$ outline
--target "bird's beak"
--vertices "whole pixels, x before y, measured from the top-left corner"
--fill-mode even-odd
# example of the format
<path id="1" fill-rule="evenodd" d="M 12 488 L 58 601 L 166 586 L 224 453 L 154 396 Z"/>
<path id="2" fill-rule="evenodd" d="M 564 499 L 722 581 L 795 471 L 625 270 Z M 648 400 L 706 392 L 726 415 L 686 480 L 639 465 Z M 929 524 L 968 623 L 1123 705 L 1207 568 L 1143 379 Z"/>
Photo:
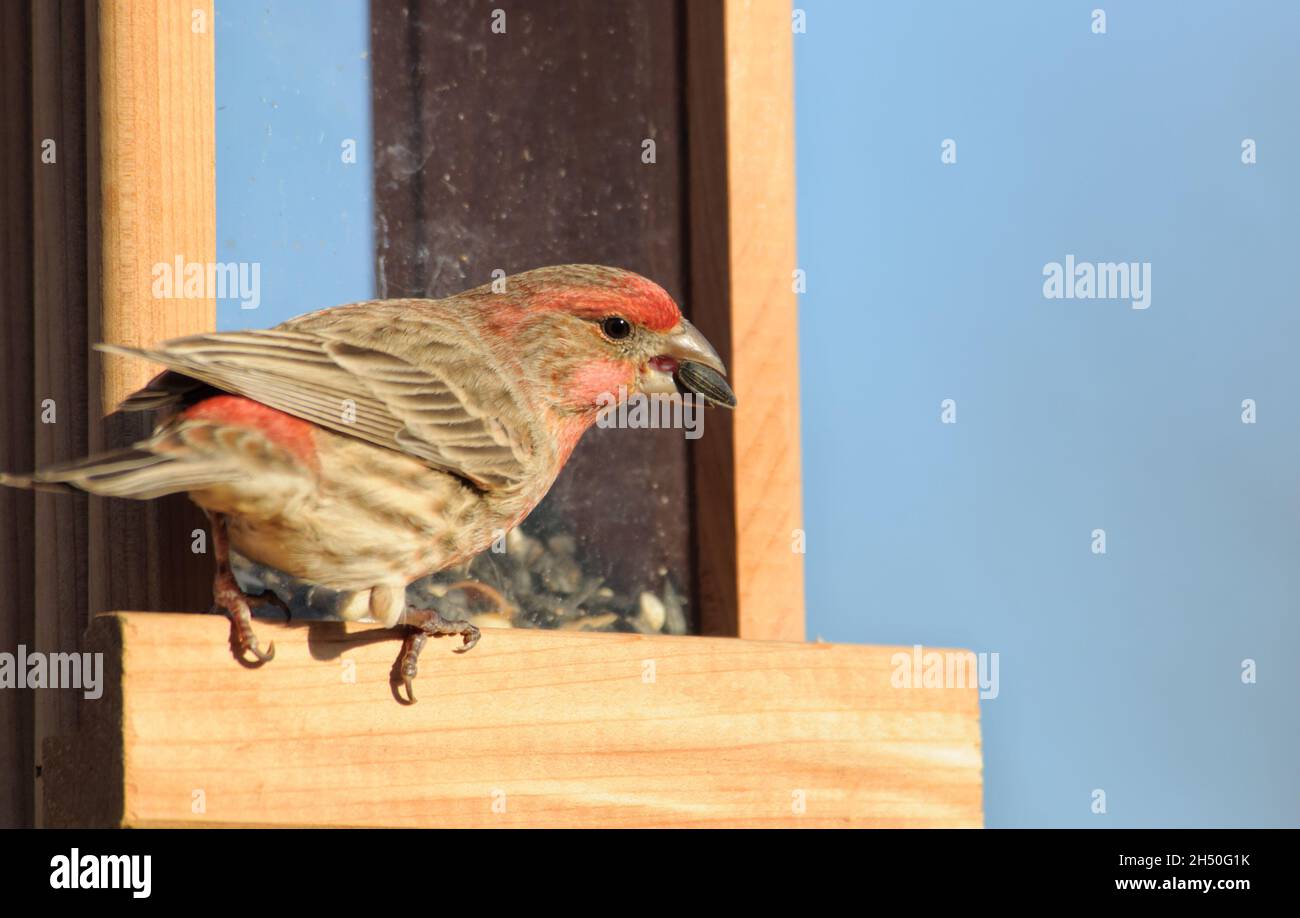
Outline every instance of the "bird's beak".
<path id="1" fill-rule="evenodd" d="M 708 404 L 736 407 L 736 396 L 724 378 L 726 369 L 717 352 L 704 336 L 688 320 L 682 319 L 677 327 L 666 335 L 662 354 L 651 360 L 643 370 L 639 387 L 643 393 L 668 393 L 687 392 L 702 396 Z"/>
<path id="2" fill-rule="evenodd" d="M 682 319 L 677 329 L 668 334 L 665 355 L 680 362 L 687 361 L 702 364 L 722 375 L 726 376 L 726 369 L 717 352 L 704 336 L 688 320 Z"/>

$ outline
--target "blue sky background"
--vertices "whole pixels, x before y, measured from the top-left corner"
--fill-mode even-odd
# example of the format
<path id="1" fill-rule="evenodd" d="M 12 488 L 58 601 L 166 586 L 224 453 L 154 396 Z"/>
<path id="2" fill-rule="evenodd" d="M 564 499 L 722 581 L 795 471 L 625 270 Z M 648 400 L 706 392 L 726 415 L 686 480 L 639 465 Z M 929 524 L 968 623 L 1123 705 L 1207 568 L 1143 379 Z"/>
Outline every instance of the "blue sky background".
<path id="1" fill-rule="evenodd" d="M 796 37 L 800 264 L 809 274 L 800 317 L 809 630 L 831 641 L 952 645 L 1001 654 L 1001 697 L 982 704 L 988 826 L 1247 826 L 1300 824 L 1297 628 L 1300 544 L 1300 330 L 1293 270 L 1300 239 L 1296 153 L 1300 148 L 1300 3 L 848 3 L 807 1 L 808 33 Z M 1122 301 L 1044 300 L 1042 267 L 1069 254 L 1083 261 L 1151 261 L 1152 306 L 1138 312 Z M 1091 9 L 1106 8 L 1107 35 L 1091 34 Z M 1241 684 L 1242 659 L 1257 660 L 1259 683 Z M 1241 424 L 1242 399 L 1257 400 L 1258 424 Z M 1240 142 L 1257 140 L 1258 164 L 1242 165 Z M 942 399 L 957 401 L 957 424 L 939 423 Z M 1091 553 L 1092 529 L 1107 530 L 1107 555 Z M 1092 789 L 1107 791 L 1107 815 L 1090 812 Z M 939 162 L 944 138 L 957 141 L 957 164 Z"/>
<path id="2" fill-rule="evenodd" d="M 800 264 L 809 278 L 801 303 L 801 363 L 809 634 L 840 642 L 958 646 L 1000 654 L 1001 697 L 982 704 L 988 826 L 1300 826 L 1300 730 L 1297 725 L 1300 576 L 1300 369 L 1293 354 L 1300 336 L 1293 268 L 1300 243 L 1296 164 L 1300 143 L 1300 4 L 1281 2 L 801 2 L 809 31 L 795 37 Z M 218 258 L 262 262 L 262 308 L 220 304 L 220 327 L 267 326 L 300 312 L 373 294 L 366 5 L 362 3 L 217 0 Z M 1136 312 L 1125 301 L 1044 300 L 1042 267 L 1069 254 L 1081 261 L 1151 261 L 1152 306 Z M 1103 4 L 1108 34 L 1092 35 L 1089 11 Z M 342 164 L 339 143 L 357 138 L 358 164 Z M 1258 164 L 1241 164 L 1241 140 L 1258 141 Z M 1257 400 L 1258 424 L 1241 424 L 1242 399 Z M 1258 661 L 1258 684 L 1241 684 L 1243 659 Z M 940 402 L 957 401 L 957 424 L 940 424 Z M 1091 553 L 1092 529 L 1107 530 L 1107 555 Z M 944 138 L 957 141 L 957 164 L 939 162 Z M 1107 814 L 1090 812 L 1093 788 L 1107 791 Z"/>
<path id="3" fill-rule="evenodd" d="M 217 184 L 217 260 L 258 262 L 261 266 L 261 305 L 245 311 L 235 297 L 217 303 L 219 328 L 268 327 L 303 312 L 373 296 L 373 250 L 368 5 L 354 0 L 219 0 L 215 3 Z M 344 164 L 342 142 L 356 140 L 356 163 Z"/>

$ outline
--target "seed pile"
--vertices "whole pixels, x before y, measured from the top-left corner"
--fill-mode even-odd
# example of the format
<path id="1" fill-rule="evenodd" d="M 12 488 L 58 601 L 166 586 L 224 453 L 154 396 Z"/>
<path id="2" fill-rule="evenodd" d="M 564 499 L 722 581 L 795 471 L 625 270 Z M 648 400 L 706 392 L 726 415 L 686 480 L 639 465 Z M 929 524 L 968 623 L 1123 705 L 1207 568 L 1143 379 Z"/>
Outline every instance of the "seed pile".
<path id="1" fill-rule="evenodd" d="M 632 593 L 619 593 L 605 583 L 605 579 L 585 571 L 578 555 L 578 542 L 570 533 L 556 532 L 544 538 L 532 536 L 517 528 L 507 534 L 503 551 L 486 551 L 465 564 L 433 574 L 408 586 L 407 603 L 420 608 L 435 608 L 444 618 L 467 619 L 480 627 L 504 627 L 676 634 L 688 634 L 691 629 L 685 600 L 666 571 L 660 570 L 661 584 Z M 270 588 L 290 606 L 294 619 L 335 619 L 348 596 L 289 577 L 278 571 L 234 556 L 236 575 L 246 592 L 257 593 Z M 277 614 L 272 606 L 257 607 L 256 614 Z"/>

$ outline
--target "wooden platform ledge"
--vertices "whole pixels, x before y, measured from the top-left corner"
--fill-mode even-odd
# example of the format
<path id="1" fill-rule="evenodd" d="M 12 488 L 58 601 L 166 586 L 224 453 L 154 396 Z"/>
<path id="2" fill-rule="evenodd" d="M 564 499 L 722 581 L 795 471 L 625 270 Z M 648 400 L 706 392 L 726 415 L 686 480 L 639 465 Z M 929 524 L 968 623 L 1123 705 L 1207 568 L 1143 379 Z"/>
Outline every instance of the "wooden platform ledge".
<path id="1" fill-rule="evenodd" d="M 261 670 L 243 669 L 229 654 L 225 619 L 201 615 L 118 613 L 98 617 L 91 629 L 91 649 L 105 653 L 105 690 L 75 736 L 47 740 L 43 781 L 48 825 L 180 826 L 981 826 L 981 758 L 976 689 L 898 689 L 890 687 L 891 658 L 900 648 L 521 630 L 485 630 L 481 644 L 465 656 L 451 654 L 448 640 L 431 641 L 423 654 L 415 707 L 395 703 L 388 682 L 398 643 L 372 625 L 258 623 L 263 645 L 274 639 L 278 656 Z"/>

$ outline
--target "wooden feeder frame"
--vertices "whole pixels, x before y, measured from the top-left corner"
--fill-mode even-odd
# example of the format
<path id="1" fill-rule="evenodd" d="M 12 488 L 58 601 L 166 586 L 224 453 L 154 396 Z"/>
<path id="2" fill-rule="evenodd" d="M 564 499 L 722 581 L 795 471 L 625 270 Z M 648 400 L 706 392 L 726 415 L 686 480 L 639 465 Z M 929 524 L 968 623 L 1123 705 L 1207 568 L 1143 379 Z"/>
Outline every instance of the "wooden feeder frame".
<path id="1" fill-rule="evenodd" d="M 742 408 L 695 445 L 692 464 L 701 636 L 679 637 L 513 630 L 489 631 L 471 655 L 451 657 L 437 641 L 425 652 L 415 707 L 398 706 L 387 689 L 397 642 L 373 625 L 258 623 L 279 652 L 273 664 L 247 672 L 230 656 L 221 617 L 113 610 L 201 608 L 208 603 L 209 562 L 171 534 L 204 526 L 183 499 L 134 504 L 0 490 L 0 511 L 16 525 L 0 533 L 0 571 L 14 588 L 0 597 L 0 647 L 104 652 L 105 697 L 87 702 L 74 692 L 0 692 L 0 824 L 144 826 L 184 825 L 475 826 L 980 826 L 983 820 L 977 687 L 911 690 L 892 687 L 896 648 L 805 643 L 802 555 L 792 547 L 801 524 L 798 404 L 792 35 L 790 0 L 691 0 L 684 9 L 692 317 L 728 361 Z M 0 443 L 0 468 L 27 468 L 140 436 L 135 419 L 99 418 L 152 375 L 154 368 L 88 351 L 98 339 L 142 345 L 215 327 L 213 301 L 153 299 L 151 266 L 182 253 L 189 262 L 217 260 L 212 0 L 93 0 L 3 4 L 0 121 L 4 225 L 32 228 L 0 239 L 0 270 L 13 297 L 3 316 L 7 429 Z M 61 423 L 39 423 L 44 399 L 54 399 Z M 40 161 L 44 138 L 57 141 L 57 166 Z"/>

